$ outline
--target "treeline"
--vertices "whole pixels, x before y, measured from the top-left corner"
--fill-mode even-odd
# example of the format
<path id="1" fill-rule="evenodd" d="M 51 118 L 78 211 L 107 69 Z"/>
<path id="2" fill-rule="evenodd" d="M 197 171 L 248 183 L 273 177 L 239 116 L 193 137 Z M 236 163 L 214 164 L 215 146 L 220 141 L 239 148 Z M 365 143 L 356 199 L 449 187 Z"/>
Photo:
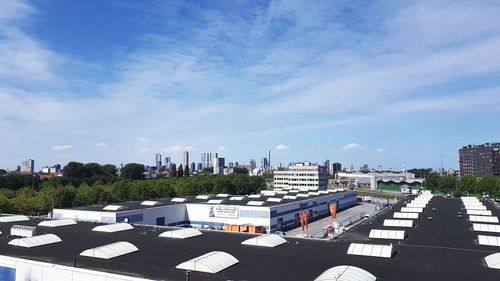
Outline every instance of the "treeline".
<path id="1" fill-rule="evenodd" d="M 459 180 L 453 175 L 442 176 L 437 173 L 429 173 L 425 180 L 425 184 L 426 188 L 443 193 L 455 193 L 456 196 L 471 195 L 479 195 L 483 193 L 487 193 L 494 198 L 500 197 L 500 178 L 492 175 L 488 175 L 481 177 L 477 177 L 473 175 L 468 175 L 464 176 Z"/>
<path id="2" fill-rule="evenodd" d="M 249 177 L 247 169 L 225 176 L 213 176 L 205 174 L 197 176 L 189 176 L 189 170 L 184 173 L 172 173 L 172 177 L 157 179 L 144 180 L 144 165 L 135 163 L 124 165 L 119 176 L 115 165 L 102 165 L 95 163 L 86 163 L 70 162 L 63 169 L 63 176 L 55 176 L 43 181 L 36 175 L 27 175 L 12 173 L 0 173 L 0 210 L 6 213 L 45 214 L 53 208 L 64 208 L 98 204 L 104 204 L 134 200 L 142 200 L 189 195 L 225 193 L 239 195 L 252 194 L 266 188 L 265 178 L 257 176 Z M 178 170 L 184 171 L 181 164 Z"/>

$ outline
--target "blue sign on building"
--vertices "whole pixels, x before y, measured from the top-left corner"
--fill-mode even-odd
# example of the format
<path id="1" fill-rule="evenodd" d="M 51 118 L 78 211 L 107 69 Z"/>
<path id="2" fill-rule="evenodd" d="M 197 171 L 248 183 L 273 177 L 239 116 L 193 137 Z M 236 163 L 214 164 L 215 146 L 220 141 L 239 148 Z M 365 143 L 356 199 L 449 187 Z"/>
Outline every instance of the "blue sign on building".
<path id="1" fill-rule="evenodd" d="M 5 281 L 15 281 L 16 274 L 16 270 L 15 268 L 5 267 L 0 266 L 0 280 Z"/>

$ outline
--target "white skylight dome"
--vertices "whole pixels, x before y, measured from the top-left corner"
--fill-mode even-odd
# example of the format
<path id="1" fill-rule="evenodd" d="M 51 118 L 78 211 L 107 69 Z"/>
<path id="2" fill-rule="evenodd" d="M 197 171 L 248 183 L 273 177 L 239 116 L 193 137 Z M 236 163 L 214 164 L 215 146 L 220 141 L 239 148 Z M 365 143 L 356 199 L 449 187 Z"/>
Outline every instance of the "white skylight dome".
<path id="1" fill-rule="evenodd" d="M 72 219 L 61 219 L 59 220 L 49 220 L 43 221 L 38 224 L 39 226 L 52 227 L 58 227 L 72 225 L 78 224 Z"/>
<path id="2" fill-rule="evenodd" d="M 405 239 L 405 231 L 403 230 L 388 230 L 376 229 L 372 229 L 369 234 L 369 238 L 380 239 L 390 239 L 401 240 Z"/>
<path id="3" fill-rule="evenodd" d="M 8 244 L 10 245 L 22 247 L 31 248 L 46 245 L 62 242 L 62 241 L 57 235 L 53 234 L 43 234 L 45 235 L 31 236 L 33 237 L 15 239 L 11 240 Z"/>
<path id="4" fill-rule="evenodd" d="M 498 269 L 500 269 L 500 253 L 496 253 L 489 255 L 484 258 L 486 263 L 489 268 Z"/>
<path id="5" fill-rule="evenodd" d="M 126 208 L 125 206 L 117 205 L 108 205 L 104 207 L 103 210 L 108 211 L 118 211 L 125 210 Z"/>
<path id="6" fill-rule="evenodd" d="M 120 256 L 135 252 L 139 250 L 136 246 L 128 242 L 122 241 L 114 243 L 86 250 L 80 253 L 80 256 L 84 256 L 88 257 L 104 259 L 111 259 Z"/>
<path id="7" fill-rule="evenodd" d="M 171 231 L 167 231 L 160 234 L 159 237 L 169 238 L 184 239 L 202 235 L 202 234 L 203 233 L 196 229 L 192 228 L 182 228 L 184 229 L 180 229 Z"/>
<path id="8" fill-rule="evenodd" d="M 242 242 L 241 244 L 245 245 L 249 245 L 263 247 L 275 247 L 288 242 L 281 236 L 274 234 L 266 234 L 268 235 L 263 235 L 248 239 Z"/>
<path id="9" fill-rule="evenodd" d="M 0 222 L 8 223 L 11 222 L 27 221 L 31 220 L 26 216 L 22 215 L 9 215 L 7 216 L 0 216 Z"/>
<path id="10" fill-rule="evenodd" d="M 194 271 L 210 273 L 214 274 L 226 269 L 238 263 L 239 262 L 236 258 L 229 254 L 224 252 L 218 251 L 213 251 L 199 257 L 191 259 L 176 266 L 177 269 L 189 270 Z"/>
<path id="11" fill-rule="evenodd" d="M 365 244 L 351 243 L 348 249 L 347 254 L 350 255 L 354 255 L 367 256 L 376 257 L 391 258 L 393 254 L 394 253 L 392 244 L 390 245 L 383 245 Z"/>
<path id="12" fill-rule="evenodd" d="M 112 224 L 97 226 L 92 229 L 92 231 L 103 232 L 107 232 L 112 233 L 122 231 L 129 230 L 133 229 L 133 226 L 127 223 L 114 223 L 116 224 Z"/>
<path id="13" fill-rule="evenodd" d="M 344 265 L 340 265 L 342 266 L 337 266 L 329 269 L 324 272 L 317 278 L 313 281 L 375 281 L 377 278 L 373 275 L 367 271 L 357 267 Z"/>
<path id="14" fill-rule="evenodd" d="M 141 202 L 141 205 L 146 206 L 158 206 L 162 204 L 160 201 L 153 201 L 148 200 Z"/>

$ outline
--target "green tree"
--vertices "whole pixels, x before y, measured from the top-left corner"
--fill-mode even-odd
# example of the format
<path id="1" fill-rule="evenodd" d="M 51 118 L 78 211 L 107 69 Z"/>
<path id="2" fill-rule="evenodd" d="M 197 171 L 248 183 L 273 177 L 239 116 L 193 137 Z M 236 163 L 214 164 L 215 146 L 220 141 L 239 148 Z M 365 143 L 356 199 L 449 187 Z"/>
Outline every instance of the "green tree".
<path id="1" fill-rule="evenodd" d="M 186 165 L 184 169 L 184 177 L 189 177 L 190 173 L 190 170 L 188 165 Z"/>
<path id="2" fill-rule="evenodd" d="M 124 166 L 121 171 L 121 176 L 126 179 L 139 180 L 143 178 L 143 173 L 145 169 L 143 164 L 131 163 L 129 163 Z"/>
<path id="3" fill-rule="evenodd" d="M 454 191 L 456 188 L 457 183 L 456 178 L 454 175 L 447 175 L 445 176 L 440 178 L 439 185 L 439 190 L 442 192 L 446 193 Z"/>
<path id="4" fill-rule="evenodd" d="M 109 164 L 105 164 L 107 165 L 103 165 L 102 168 L 103 174 L 112 176 L 116 176 L 117 168 L 115 165 Z"/>
<path id="5" fill-rule="evenodd" d="M 0 176 L 3 175 L 7 174 L 8 172 L 4 169 L 0 169 Z"/>
<path id="6" fill-rule="evenodd" d="M 184 173 L 182 164 L 180 164 L 177 170 L 177 178 L 179 178 L 183 177 L 183 175 Z"/>
<path id="7" fill-rule="evenodd" d="M 53 186 L 46 186 L 39 190 L 36 196 L 35 200 L 35 204 L 36 212 L 39 212 L 44 213 L 50 211 L 53 207 L 56 194 L 56 190 L 57 188 Z"/>
<path id="8" fill-rule="evenodd" d="M 479 179 L 477 185 L 479 193 L 480 192 L 487 192 L 493 195 L 497 195 L 500 183 L 500 182 L 498 178 L 492 175 L 485 175 Z"/>
<path id="9" fill-rule="evenodd" d="M 171 172 L 170 170 L 171 176 L 172 177 L 176 177 L 177 175 L 177 167 L 175 163 L 173 163 L 171 167 Z"/>
<path id="10" fill-rule="evenodd" d="M 36 191 L 35 190 L 31 188 L 26 187 L 19 189 L 16 193 L 16 197 L 12 199 L 13 205 L 17 212 L 24 214 L 33 214 L 35 209 L 35 201 L 34 199 L 36 195 Z"/>
<path id="11" fill-rule="evenodd" d="M 248 175 L 249 173 L 248 169 L 247 168 L 243 168 L 237 167 L 233 169 L 233 173 L 238 174 Z"/>
<path id="12" fill-rule="evenodd" d="M 72 207 L 73 205 L 74 200 L 76 192 L 76 188 L 72 186 L 68 185 L 69 186 L 59 187 L 61 188 L 56 188 L 56 191 L 54 195 L 54 207 L 57 208 L 63 208 Z"/>
<path id="13" fill-rule="evenodd" d="M 64 176 L 71 178 L 76 178 L 81 179 L 85 177 L 86 175 L 85 167 L 83 163 L 75 162 L 70 162 L 63 168 L 63 172 Z"/>
<path id="14" fill-rule="evenodd" d="M 439 174 L 434 172 L 430 173 L 429 173 L 425 179 L 425 180 L 424 184 L 427 189 L 434 190 L 438 190 L 440 186 L 440 182 L 441 178 Z"/>
<path id="15" fill-rule="evenodd" d="M 471 194 L 477 192 L 477 178 L 473 175 L 466 175 L 461 178 L 457 185 L 457 195 L 461 196 L 466 194 L 467 193 Z"/>

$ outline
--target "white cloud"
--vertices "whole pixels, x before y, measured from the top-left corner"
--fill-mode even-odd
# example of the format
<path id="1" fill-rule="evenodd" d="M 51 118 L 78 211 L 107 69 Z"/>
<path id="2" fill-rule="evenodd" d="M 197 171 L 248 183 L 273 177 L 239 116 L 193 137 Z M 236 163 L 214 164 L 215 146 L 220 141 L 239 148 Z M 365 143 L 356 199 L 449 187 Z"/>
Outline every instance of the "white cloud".
<path id="1" fill-rule="evenodd" d="M 386 150 L 387 152 L 387 148 L 383 147 L 382 148 L 378 148 L 376 151 L 376 152 L 381 153 L 385 152 Z"/>
<path id="2" fill-rule="evenodd" d="M 342 151 L 348 152 L 355 151 L 359 150 L 363 148 L 360 144 L 354 143 L 349 143 L 347 144 L 342 146 L 340 149 Z"/>
<path id="3" fill-rule="evenodd" d="M 179 152 L 190 151 L 197 150 L 197 149 L 191 146 L 187 146 L 175 145 L 175 146 L 163 148 L 162 151 L 164 152 L 181 153 Z"/>
<path id="4" fill-rule="evenodd" d="M 222 151 L 222 150 L 226 150 L 227 148 L 224 146 L 219 146 L 219 148 L 218 149 Z"/>
<path id="5" fill-rule="evenodd" d="M 147 140 L 147 138 L 145 137 L 139 137 L 138 136 L 137 141 L 142 142 L 146 142 Z"/>
<path id="6" fill-rule="evenodd" d="M 97 143 L 96 146 L 99 147 L 107 147 L 110 145 L 108 143 L 100 142 L 102 143 Z"/>
<path id="7" fill-rule="evenodd" d="M 278 145 L 277 145 L 275 149 L 278 150 L 286 150 L 290 149 L 290 146 L 284 145 L 285 144 L 280 144 Z"/>
<path id="8" fill-rule="evenodd" d="M 57 145 L 52 147 L 53 150 L 55 151 L 59 151 L 71 149 L 74 146 L 67 144 L 63 144 L 65 145 Z"/>
<path id="9" fill-rule="evenodd" d="M 139 152 L 144 154 L 146 153 L 149 153 L 150 149 L 151 148 L 145 147 L 141 148 L 140 147 Z"/>

